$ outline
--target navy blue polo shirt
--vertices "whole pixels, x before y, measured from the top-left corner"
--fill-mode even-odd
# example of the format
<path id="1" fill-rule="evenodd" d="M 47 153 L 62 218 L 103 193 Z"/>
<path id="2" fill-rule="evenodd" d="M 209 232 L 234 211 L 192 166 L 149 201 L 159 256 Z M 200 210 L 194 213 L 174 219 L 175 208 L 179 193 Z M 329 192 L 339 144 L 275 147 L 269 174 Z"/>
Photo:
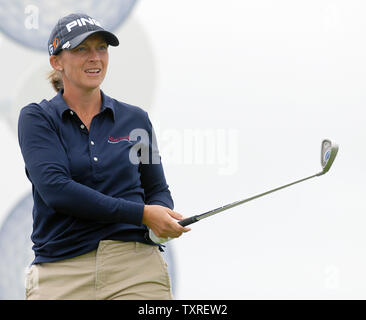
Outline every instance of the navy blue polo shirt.
<path id="1" fill-rule="evenodd" d="M 106 239 L 150 243 L 144 236 L 147 229 L 142 223 L 144 204 L 157 204 L 173 209 L 173 201 L 164 174 L 161 162 L 156 160 L 157 149 L 154 143 L 153 129 L 147 113 L 140 108 L 110 98 L 101 91 L 102 101 L 100 112 L 93 118 L 88 130 L 74 111 L 70 109 L 63 98 L 63 90 L 59 92 L 53 99 L 27 105 L 20 112 L 18 127 L 19 142 L 25 165 L 26 174 L 31 182 L 34 202 L 32 239 L 35 256 L 33 263 L 50 262 L 81 255 L 97 248 L 99 241 Z M 149 140 L 142 143 L 142 139 L 129 136 L 137 129 L 147 133 Z M 134 161 L 140 159 L 142 150 L 147 151 L 149 159 L 144 161 Z M 131 158 L 131 152 L 137 150 L 137 154 Z M 155 152 L 155 161 L 150 160 Z"/>

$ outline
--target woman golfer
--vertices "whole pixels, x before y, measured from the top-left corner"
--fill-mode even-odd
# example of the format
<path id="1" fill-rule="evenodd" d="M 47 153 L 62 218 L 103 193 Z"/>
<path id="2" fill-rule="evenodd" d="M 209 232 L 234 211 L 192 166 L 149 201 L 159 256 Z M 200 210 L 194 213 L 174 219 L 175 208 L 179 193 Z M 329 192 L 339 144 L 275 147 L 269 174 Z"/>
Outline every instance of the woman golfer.
<path id="1" fill-rule="evenodd" d="M 181 226 L 176 222 L 184 217 L 172 210 L 173 203 L 154 140 L 153 128 L 146 112 L 139 108 L 113 99 L 101 91 L 100 86 L 106 74 L 108 63 L 108 45 L 116 46 L 120 43 L 115 35 L 103 29 L 99 22 L 85 14 L 71 14 L 60 19 L 51 33 L 48 45 L 51 65 L 53 69 L 50 79 L 58 94 L 52 99 L 30 104 L 21 110 L 19 120 L 19 143 L 25 163 L 26 174 L 31 182 L 34 202 L 32 239 L 35 258 L 28 272 L 26 280 L 26 299 L 171 299 L 170 279 L 158 246 L 145 237 L 148 226 L 159 237 L 177 237 L 190 230 Z"/>

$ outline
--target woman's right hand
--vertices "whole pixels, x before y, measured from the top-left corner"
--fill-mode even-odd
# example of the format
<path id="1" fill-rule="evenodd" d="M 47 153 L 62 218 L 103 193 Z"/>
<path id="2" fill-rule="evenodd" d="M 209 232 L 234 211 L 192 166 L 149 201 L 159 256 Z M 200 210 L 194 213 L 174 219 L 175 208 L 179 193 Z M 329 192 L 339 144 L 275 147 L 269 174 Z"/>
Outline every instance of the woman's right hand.
<path id="1" fill-rule="evenodd" d="M 158 205 L 145 205 L 143 215 L 142 223 L 151 229 L 157 237 L 162 238 L 176 238 L 182 235 L 182 234 L 191 230 L 190 228 L 184 227 L 178 224 L 176 220 L 181 220 L 185 218 L 180 214 L 168 208 Z"/>

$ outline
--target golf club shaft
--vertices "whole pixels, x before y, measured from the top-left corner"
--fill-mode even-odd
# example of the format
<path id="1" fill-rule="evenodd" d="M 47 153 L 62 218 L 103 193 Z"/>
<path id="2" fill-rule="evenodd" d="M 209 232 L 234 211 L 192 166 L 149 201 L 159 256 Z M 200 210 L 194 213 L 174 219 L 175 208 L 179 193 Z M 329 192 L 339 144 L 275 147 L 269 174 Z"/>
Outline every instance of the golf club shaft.
<path id="1" fill-rule="evenodd" d="M 209 211 L 205 213 L 193 216 L 180 221 L 178 223 L 183 226 L 187 226 L 191 224 L 206 218 L 214 215 L 223 211 L 227 210 L 245 203 L 258 198 L 291 186 L 310 179 L 320 175 L 323 173 L 321 172 L 316 174 L 296 181 L 282 186 L 251 197 L 243 200 L 237 201 Z"/>
<path id="2" fill-rule="evenodd" d="M 276 188 L 265 192 L 264 193 L 258 194 L 243 200 L 237 201 L 209 211 L 205 213 L 189 217 L 178 222 L 182 226 L 187 226 L 203 219 L 207 218 L 216 214 L 232 208 L 261 197 L 280 190 L 302 182 L 310 179 L 324 174 L 324 172 L 320 172 L 310 176 L 293 182 Z M 163 243 L 172 239 L 170 238 L 160 238 L 155 235 L 150 228 L 147 235 L 153 242 L 158 243 Z"/>

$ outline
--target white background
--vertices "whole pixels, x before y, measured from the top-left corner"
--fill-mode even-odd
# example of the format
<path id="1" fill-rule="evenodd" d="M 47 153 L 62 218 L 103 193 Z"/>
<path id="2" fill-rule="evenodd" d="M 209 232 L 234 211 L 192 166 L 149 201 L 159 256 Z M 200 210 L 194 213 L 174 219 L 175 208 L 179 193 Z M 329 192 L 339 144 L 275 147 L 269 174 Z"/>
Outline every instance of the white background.
<path id="1" fill-rule="evenodd" d="M 365 40 L 366 24 L 365 20 L 366 4 L 362 1 L 322 1 L 261 0 L 257 1 L 177 0 L 140 1 L 124 25 L 116 32 L 122 42 L 119 48 L 110 48 L 110 70 L 102 89 L 110 96 L 146 108 L 155 125 L 167 179 L 174 198 L 176 211 L 189 216 L 253 195 L 320 171 L 320 145 L 323 138 L 331 138 L 340 145 L 338 156 L 330 172 L 326 175 L 246 204 L 192 226 L 192 231 L 172 243 L 177 264 L 177 287 L 176 298 L 181 299 L 334 299 L 365 299 L 366 237 L 365 230 L 366 161 L 365 92 L 366 50 Z M 9 211 L 31 188 L 26 178 L 15 132 L 15 123 L 19 106 L 54 95 L 43 76 L 48 68 L 48 54 L 28 50 L 0 34 L 0 47 L 2 54 L 2 70 L 0 100 L 4 116 L 0 122 L 0 177 L 0 223 Z M 212 133 L 215 153 L 207 153 L 205 147 L 211 140 L 192 153 L 203 152 L 203 160 L 184 161 L 184 155 L 190 152 L 187 130 Z M 181 150 L 183 158 L 175 157 Z"/>

